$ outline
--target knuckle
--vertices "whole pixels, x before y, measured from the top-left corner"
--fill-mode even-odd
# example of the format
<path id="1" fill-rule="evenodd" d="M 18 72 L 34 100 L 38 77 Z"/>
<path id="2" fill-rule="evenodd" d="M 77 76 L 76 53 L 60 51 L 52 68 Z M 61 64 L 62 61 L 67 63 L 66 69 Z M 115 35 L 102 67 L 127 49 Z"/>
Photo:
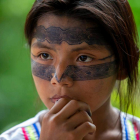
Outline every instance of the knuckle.
<path id="1" fill-rule="evenodd" d="M 76 138 L 74 134 L 74 132 L 73 134 L 72 132 L 68 134 L 68 139 L 71 140 L 76 140 Z"/>
<path id="2" fill-rule="evenodd" d="M 90 108 L 89 104 L 85 103 L 88 109 L 90 109 Z"/>
<path id="3" fill-rule="evenodd" d="M 93 122 L 91 118 L 86 111 L 80 111 L 80 116 L 81 116 L 88 121 L 90 121 L 92 124 Z"/>
<path id="4" fill-rule="evenodd" d="M 50 114 L 48 113 L 44 115 L 43 118 L 43 122 L 47 122 L 49 120 L 50 116 Z"/>
<path id="5" fill-rule="evenodd" d="M 59 119 L 59 117 L 57 116 L 52 116 L 50 119 L 50 123 L 55 126 L 58 125 Z"/>
<path id="6" fill-rule="evenodd" d="M 91 122 L 85 122 L 85 124 L 84 124 L 86 129 L 92 129 L 92 127 L 90 123 Z"/>
<path id="7" fill-rule="evenodd" d="M 62 126 L 62 130 L 64 131 L 68 131 L 68 124 L 66 123 L 65 122 Z"/>
<path id="8" fill-rule="evenodd" d="M 80 115 L 84 116 L 82 117 L 87 117 L 88 116 L 86 112 L 87 111 L 80 111 Z"/>
<path id="9" fill-rule="evenodd" d="M 76 107 L 77 109 L 79 107 L 79 103 L 75 100 L 71 100 L 70 102 L 72 106 Z"/>
<path id="10" fill-rule="evenodd" d="M 85 106 L 87 110 L 90 110 L 90 106 L 86 103 L 85 102 Z"/>
<path id="11" fill-rule="evenodd" d="M 68 99 L 64 98 L 59 99 L 62 101 L 66 101 Z"/>
<path id="12" fill-rule="evenodd" d="M 66 103 L 70 100 L 67 98 L 63 98 L 59 99 L 63 102 L 67 102 Z"/>
<path id="13" fill-rule="evenodd" d="M 90 110 L 90 106 L 87 104 L 86 103 L 88 110 Z"/>

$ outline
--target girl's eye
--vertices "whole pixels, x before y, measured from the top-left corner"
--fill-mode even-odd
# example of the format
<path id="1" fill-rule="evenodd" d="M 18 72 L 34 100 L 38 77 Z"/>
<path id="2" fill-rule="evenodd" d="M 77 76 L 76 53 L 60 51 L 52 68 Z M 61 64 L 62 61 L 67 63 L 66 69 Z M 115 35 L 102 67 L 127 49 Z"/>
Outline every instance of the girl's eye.
<path id="1" fill-rule="evenodd" d="M 85 55 L 81 55 L 78 59 L 80 61 L 84 62 L 88 62 L 92 61 L 93 58 L 90 57 Z"/>
<path id="2" fill-rule="evenodd" d="M 48 59 L 46 60 L 51 59 L 52 59 L 52 58 L 49 54 L 45 53 L 41 53 L 43 54 L 40 54 L 40 58 L 44 60 Z"/>

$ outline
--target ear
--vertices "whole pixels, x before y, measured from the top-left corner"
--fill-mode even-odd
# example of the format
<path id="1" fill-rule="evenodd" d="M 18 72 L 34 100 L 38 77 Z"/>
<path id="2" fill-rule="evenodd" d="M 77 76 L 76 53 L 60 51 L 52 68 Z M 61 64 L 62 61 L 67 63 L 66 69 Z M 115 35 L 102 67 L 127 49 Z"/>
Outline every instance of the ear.
<path id="1" fill-rule="evenodd" d="M 117 80 L 123 80 L 127 78 L 128 76 L 127 71 L 126 73 L 126 69 L 119 69 L 117 76 Z"/>

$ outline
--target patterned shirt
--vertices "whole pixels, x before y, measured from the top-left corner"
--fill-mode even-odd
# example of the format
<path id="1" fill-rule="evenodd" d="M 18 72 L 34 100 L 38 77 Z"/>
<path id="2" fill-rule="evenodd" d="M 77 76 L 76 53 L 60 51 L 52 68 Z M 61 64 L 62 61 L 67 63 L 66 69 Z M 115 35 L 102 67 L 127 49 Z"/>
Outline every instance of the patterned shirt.
<path id="1" fill-rule="evenodd" d="M 40 137 L 41 127 L 39 120 L 40 115 L 46 111 L 46 110 L 39 112 L 35 117 L 28 120 L 8 130 L 0 135 L 0 140 L 39 140 Z M 120 114 L 122 130 L 122 140 L 140 140 L 140 118 L 135 117 L 129 114 L 126 115 L 125 113 L 121 112 Z"/>

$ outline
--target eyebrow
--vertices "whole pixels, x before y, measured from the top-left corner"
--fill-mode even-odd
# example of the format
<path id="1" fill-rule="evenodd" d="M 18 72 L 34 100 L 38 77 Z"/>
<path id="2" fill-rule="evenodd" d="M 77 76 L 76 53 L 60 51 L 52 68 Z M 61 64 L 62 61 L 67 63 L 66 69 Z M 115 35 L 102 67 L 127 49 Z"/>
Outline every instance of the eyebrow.
<path id="1" fill-rule="evenodd" d="M 47 47 L 49 46 L 43 44 L 39 42 L 34 43 L 31 47 L 38 48 L 43 48 L 55 51 L 56 53 L 56 49 L 51 47 Z"/>
<path id="2" fill-rule="evenodd" d="M 91 46 L 87 46 L 89 47 L 85 46 L 78 48 L 74 48 L 70 51 L 72 52 L 76 52 L 77 50 L 77 52 L 83 50 L 98 50 L 102 48 L 103 47 L 105 46 L 99 46 L 97 47 L 93 45 Z M 56 53 L 56 49 L 52 47 L 48 47 L 48 46 L 43 44 L 39 42 L 34 43 L 31 47 L 38 48 L 43 48 L 55 51 Z M 107 59 L 105 58 L 101 59 L 99 60 L 102 60 Z"/>

